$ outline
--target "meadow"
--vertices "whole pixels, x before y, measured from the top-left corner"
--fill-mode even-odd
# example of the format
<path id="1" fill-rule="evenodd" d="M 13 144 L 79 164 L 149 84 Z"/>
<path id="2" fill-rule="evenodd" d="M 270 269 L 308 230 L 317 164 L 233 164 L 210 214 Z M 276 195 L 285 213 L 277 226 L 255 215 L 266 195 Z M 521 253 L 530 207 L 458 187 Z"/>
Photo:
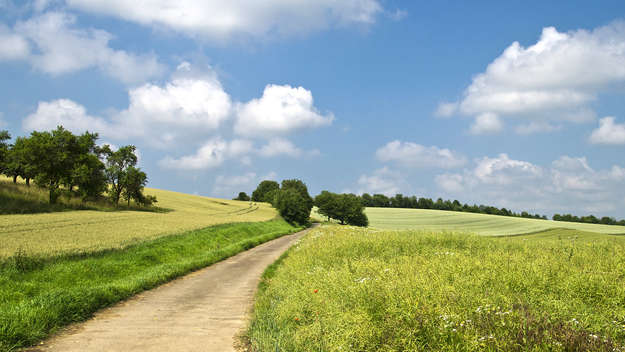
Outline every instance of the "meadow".
<path id="1" fill-rule="evenodd" d="M 605 234 L 625 234 L 625 226 L 592 224 L 523 218 L 471 213 L 421 209 L 375 208 L 366 208 L 365 212 L 369 219 L 370 227 L 385 229 L 413 229 L 435 231 L 458 231 L 490 236 L 527 234 L 540 232 L 552 229 L 567 229 Z"/>
<path id="2" fill-rule="evenodd" d="M 550 230 L 539 234 L 505 237 L 482 236 L 462 233 L 424 230 L 391 230 L 326 225 L 312 231 L 265 273 L 256 302 L 254 316 L 246 335 L 252 351 L 607 351 L 625 351 L 625 236 L 613 236 L 575 230 Z"/>
<path id="3" fill-rule="evenodd" d="M 90 210 L 52 212 L 48 213 L 0 215 L 0 261 L 18 252 L 40 256 L 54 256 L 69 253 L 86 253 L 115 248 L 124 248 L 130 245 L 164 236 L 224 223 L 266 221 L 276 217 L 277 213 L 269 204 L 244 202 L 203 197 L 168 191 L 146 188 L 145 194 L 157 196 L 159 207 L 168 211 L 144 211 L 128 210 L 112 211 Z"/>
<path id="4" fill-rule="evenodd" d="M 89 318 L 95 311 L 194 270 L 204 267 L 262 243 L 301 229 L 290 225 L 281 219 L 262 222 L 225 224 L 145 241 L 122 249 L 110 249 L 96 253 L 68 254 L 51 258 L 47 257 L 27 256 L 20 252 L 0 264 L 0 351 L 10 351 L 17 348 L 34 344 L 67 324 Z"/>

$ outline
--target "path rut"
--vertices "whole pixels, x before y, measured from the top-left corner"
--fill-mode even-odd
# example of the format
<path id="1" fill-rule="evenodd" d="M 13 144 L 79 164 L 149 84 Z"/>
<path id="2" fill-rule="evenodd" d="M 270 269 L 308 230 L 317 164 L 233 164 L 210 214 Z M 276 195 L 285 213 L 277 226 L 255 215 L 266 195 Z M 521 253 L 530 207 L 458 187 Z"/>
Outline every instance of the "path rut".
<path id="1" fill-rule="evenodd" d="M 82 351 L 234 351 L 235 336 L 244 328 L 260 278 L 266 267 L 272 263 L 298 239 L 309 230 L 305 230 L 298 233 L 281 237 L 236 255 L 225 260 L 148 291 L 139 294 L 114 306 L 100 311 L 91 319 L 83 323 L 73 325 L 40 345 L 26 351 L 62 351 L 67 352 Z"/>

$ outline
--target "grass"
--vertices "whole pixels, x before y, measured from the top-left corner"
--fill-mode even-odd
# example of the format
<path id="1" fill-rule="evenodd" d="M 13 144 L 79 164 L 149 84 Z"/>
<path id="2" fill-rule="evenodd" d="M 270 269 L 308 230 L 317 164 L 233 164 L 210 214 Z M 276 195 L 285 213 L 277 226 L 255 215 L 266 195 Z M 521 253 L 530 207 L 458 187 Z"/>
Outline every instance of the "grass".
<path id="1" fill-rule="evenodd" d="M 137 205 L 133 202 L 129 205 L 122 203 L 117 207 L 105 199 L 98 201 L 89 201 L 83 202 L 80 197 L 74 196 L 69 197 L 64 195 L 59 198 L 56 204 L 49 204 L 49 195 L 47 190 L 39 187 L 32 183 L 30 187 L 25 184 L 20 178 L 18 183 L 13 183 L 11 179 L 0 175 L 0 215 L 17 214 L 30 214 L 60 212 L 64 211 L 81 210 L 115 211 L 124 210 L 148 211 L 159 212 L 165 212 L 168 210 L 157 206 L 145 207 Z"/>
<path id="2" fill-rule="evenodd" d="M 625 237 L 580 232 L 576 230 L 555 230 L 523 236 L 495 237 L 431 231 L 365 229 L 333 225 L 327 225 L 312 231 L 287 253 L 281 264 L 267 272 L 258 295 L 253 319 L 247 333 L 253 351 L 542 351 L 625 351 Z"/>
<path id="3" fill-rule="evenodd" d="M 366 213 L 369 219 L 371 227 L 383 229 L 410 229 L 436 231 L 459 231 L 491 236 L 504 235 L 511 235 L 541 232 L 546 230 L 563 228 L 587 232 L 610 234 L 625 234 L 625 226 L 591 224 L 531 219 L 481 214 L 437 210 L 415 209 L 377 208 L 366 208 Z"/>
<path id="4" fill-rule="evenodd" d="M 29 256 L 55 256 L 77 252 L 96 252 L 107 249 L 122 248 L 147 240 L 223 223 L 267 221 L 276 217 L 277 213 L 269 204 L 244 202 L 210 198 L 154 189 L 146 188 L 145 193 L 157 196 L 159 207 L 170 209 L 167 212 L 108 211 L 85 210 L 35 214 L 0 215 L 0 261 L 20 251 L 24 252 Z"/>
<path id="5" fill-rule="evenodd" d="M 204 267 L 261 243 L 298 230 L 281 219 L 265 222 L 219 225 L 178 235 L 166 236 L 122 249 L 110 249 L 95 253 L 71 254 L 53 258 L 27 256 L 22 251 L 0 264 L 0 351 L 8 351 L 35 343 L 69 323 L 87 319 L 95 311 L 196 269 Z"/>

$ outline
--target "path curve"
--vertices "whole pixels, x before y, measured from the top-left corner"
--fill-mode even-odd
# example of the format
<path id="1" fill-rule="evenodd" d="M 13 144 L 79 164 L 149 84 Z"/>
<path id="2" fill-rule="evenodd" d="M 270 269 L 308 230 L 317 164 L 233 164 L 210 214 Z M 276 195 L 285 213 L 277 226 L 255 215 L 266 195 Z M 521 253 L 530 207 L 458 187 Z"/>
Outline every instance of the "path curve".
<path id="1" fill-rule="evenodd" d="M 225 260 L 135 296 L 112 307 L 100 311 L 91 319 L 83 323 L 75 324 L 38 346 L 26 351 L 108 351 L 235 351 L 234 345 L 235 337 L 245 326 L 260 278 L 266 267 L 272 263 L 298 239 L 309 230 L 305 230 L 295 234 L 283 236 L 236 255 Z"/>

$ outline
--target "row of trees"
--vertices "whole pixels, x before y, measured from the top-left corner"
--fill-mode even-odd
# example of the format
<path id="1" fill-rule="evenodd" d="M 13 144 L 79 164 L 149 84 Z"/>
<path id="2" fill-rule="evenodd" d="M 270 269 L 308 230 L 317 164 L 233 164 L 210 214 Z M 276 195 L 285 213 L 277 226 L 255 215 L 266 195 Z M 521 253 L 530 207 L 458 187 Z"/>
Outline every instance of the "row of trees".
<path id="1" fill-rule="evenodd" d="M 337 220 L 342 224 L 347 224 L 357 226 L 367 227 L 369 222 L 364 210 L 365 207 L 362 202 L 360 197 L 353 194 L 338 194 L 327 191 L 323 191 L 315 197 L 315 204 L 318 208 L 319 214 L 326 216 L 328 220 L 333 219 Z"/>
<path id="2" fill-rule="evenodd" d="M 499 208 L 492 206 L 463 204 L 456 200 L 444 200 L 439 198 L 435 201 L 429 198 L 418 198 L 414 196 L 407 197 L 397 193 L 394 197 L 388 197 L 382 194 L 374 194 L 373 196 L 365 192 L 360 198 L 366 207 L 380 207 L 401 208 L 428 209 L 454 211 L 477 213 L 506 216 L 540 219 L 547 219 L 547 216 L 538 214 L 531 214 L 524 211 L 520 213 L 514 212 L 505 208 Z"/>
<path id="3" fill-rule="evenodd" d="M 585 216 L 580 217 L 569 214 L 562 214 L 564 215 L 557 214 L 553 214 L 553 220 L 558 221 L 576 222 L 583 223 L 600 224 L 625 226 L 625 218 L 619 221 L 614 218 L 605 216 L 606 217 L 598 218 L 593 215 Z"/>
<path id="4" fill-rule="evenodd" d="M 59 196 L 65 191 L 70 194 L 78 194 L 83 200 L 103 198 L 106 192 L 116 207 L 122 198 L 130 205 L 131 200 L 143 205 L 149 205 L 157 201 L 154 196 L 145 196 L 142 191 L 147 183 L 147 175 L 140 169 L 136 167 L 137 162 L 136 149 L 132 144 L 113 151 L 108 144 L 102 147 L 96 144 L 99 135 L 87 132 L 78 136 L 60 126 L 52 131 L 34 132 L 28 137 L 17 137 L 13 144 L 8 144 L 11 137 L 7 131 L 0 131 L 0 173 L 12 178 L 14 183 L 21 176 L 29 187 L 32 179 L 39 186 L 47 189 L 49 193 L 49 202 L 52 204 L 57 202 Z"/>
<path id="5" fill-rule="evenodd" d="M 263 202 L 269 202 L 278 210 L 280 214 L 286 221 L 302 225 L 308 223 L 313 204 L 313 199 L 309 194 L 306 184 L 296 178 L 289 180 L 283 180 L 280 185 L 275 181 L 266 180 L 261 182 L 253 193 L 251 199 L 252 201 Z M 244 198 L 242 200 L 248 196 L 242 191 L 237 198 Z"/>

